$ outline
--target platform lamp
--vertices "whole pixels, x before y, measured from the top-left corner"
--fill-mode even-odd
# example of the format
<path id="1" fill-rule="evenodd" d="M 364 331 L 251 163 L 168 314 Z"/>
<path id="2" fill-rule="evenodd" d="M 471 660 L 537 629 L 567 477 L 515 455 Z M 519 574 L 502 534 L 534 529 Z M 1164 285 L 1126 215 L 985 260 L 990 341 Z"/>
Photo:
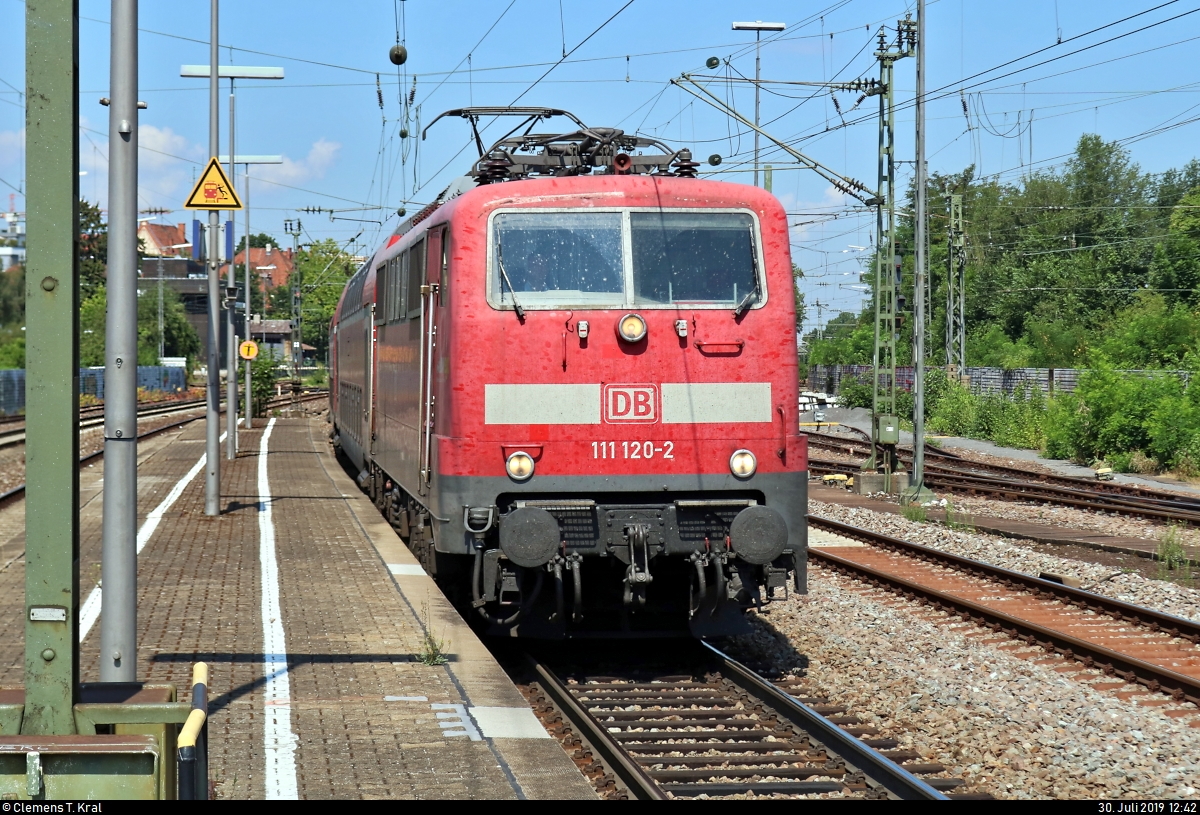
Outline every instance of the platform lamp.
<path id="1" fill-rule="evenodd" d="M 234 121 L 234 79 L 280 80 L 284 79 L 284 69 L 279 67 L 228 65 L 217 65 L 214 73 L 212 63 L 208 65 L 182 65 L 180 71 L 180 77 L 207 79 L 230 79 L 230 130 L 229 137 L 230 153 L 236 161 Z M 236 458 L 237 442 L 237 375 L 231 375 L 228 380 L 228 408 L 226 414 L 227 435 L 226 448 L 226 458 L 230 460 Z M 237 355 L 236 342 L 233 332 L 233 308 L 226 314 L 228 367 L 232 373 Z M 215 284 L 209 284 L 210 310 L 218 307 L 212 301 L 217 293 Z M 216 118 L 216 90 L 212 89 L 210 102 L 212 118 Z M 229 182 L 236 190 L 236 182 L 234 170 L 235 163 L 229 163 Z M 232 285 L 235 279 L 235 265 L 230 257 L 229 279 Z M 218 151 L 215 141 L 210 151 L 215 155 Z M 210 135 L 210 140 L 216 139 L 216 129 Z M 211 225 L 215 227 L 215 216 L 210 216 Z M 215 63 L 216 48 L 214 44 L 212 54 Z"/>
<path id="2" fill-rule="evenodd" d="M 753 182 L 756 187 L 759 183 L 759 135 L 758 128 L 760 120 L 761 47 L 761 31 L 783 32 L 787 24 L 772 22 L 754 21 L 756 22 L 732 22 L 732 30 L 754 31 L 756 35 L 755 103 L 754 167 Z"/>

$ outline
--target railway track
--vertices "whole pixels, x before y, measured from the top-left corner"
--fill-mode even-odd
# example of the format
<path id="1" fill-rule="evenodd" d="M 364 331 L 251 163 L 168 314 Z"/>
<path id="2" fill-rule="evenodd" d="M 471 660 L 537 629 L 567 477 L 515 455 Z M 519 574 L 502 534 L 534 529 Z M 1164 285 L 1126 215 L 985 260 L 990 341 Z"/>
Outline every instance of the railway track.
<path id="1" fill-rule="evenodd" d="M 138 407 L 138 419 L 154 416 L 185 412 L 205 407 L 205 399 L 152 403 Z M 0 449 L 23 444 L 25 440 L 25 423 L 23 419 L 17 419 L 11 423 L 12 427 L 0 426 Z M 79 426 L 81 430 L 104 425 L 103 407 L 81 410 Z"/>
<path id="2" fill-rule="evenodd" d="M 932 489 L 961 494 L 976 495 L 1012 501 L 1027 501 L 1068 506 L 1097 512 L 1110 513 L 1142 518 L 1163 523 L 1181 523 L 1200 526 L 1200 505 L 1184 500 L 1175 501 L 1158 498 L 1159 493 L 1134 497 L 1097 491 L 1088 487 L 1062 487 L 1051 484 L 974 474 L 960 469 L 952 469 L 928 463 L 925 469 L 925 485 Z M 861 471 L 859 465 L 850 462 L 829 460 L 809 457 L 809 470 L 815 474 L 842 474 L 853 476 Z"/>
<path id="3" fill-rule="evenodd" d="M 143 432 L 138 434 L 137 439 L 141 441 L 181 427 L 204 418 L 202 415 L 185 419 L 157 428 Z M 0 509 L 24 498 L 26 488 L 26 484 L 21 484 L 11 490 L 0 494 Z M 82 456 L 79 460 L 79 467 L 83 466 L 103 457 L 103 448 L 93 453 Z M 328 392 L 322 391 L 311 393 L 302 394 L 298 401 L 302 403 L 321 399 L 328 396 Z M 291 396 L 274 399 L 268 402 L 268 409 L 282 408 L 291 405 Z M 139 420 L 146 417 L 139 413 Z"/>
<path id="4" fill-rule="evenodd" d="M 779 796 L 788 797 L 828 796 L 870 799 L 944 800 L 950 797 L 990 798 L 986 795 L 946 795 L 964 784 L 960 778 L 945 777 L 945 766 L 920 762 L 917 753 L 899 750 L 896 740 L 875 738 L 879 731 L 864 726 L 843 707 L 804 695 L 802 679 L 789 678 L 774 684 L 707 643 L 689 643 L 684 647 L 661 648 L 644 659 L 629 658 L 624 661 L 640 667 L 594 677 L 581 668 L 558 668 L 527 653 L 528 668 L 534 678 L 522 686 L 539 718 L 560 741 L 606 798 L 679 799 Z M 554 659 L 562 666 L 561 652 Z"/>
<path id="5" fill-rule="evenodd" d="M 810 528 L 838 536 L 849 544 L 811 544 L 809 559 L 926 605 L 944 610 L 1083 665 L 1080 670 L 1094 669 L 1155 692 L 1167 693 L 1178 703 L 1200 706 L 1200 623 L 1046 580 L 837 522 L 809 515 Z"/>
<path id="6" fill-rule="evenodd" d="M 1116 504 L 1162 510 L 1188 514 L 1200 519 L 1200 497 L 1164 490 L 1157 490 L 1113 482 L 1063 476 L 968 460 L 928 445 L 926 449 L 926 471 L 958 491 L 986 491 L 997 483 L 1007 485 L 1009 490 L 1027 491 L 1031 489 L 1073 500 L 1094 498 L 1100 501 L 1110 501 Z M 849 455 L 860 455 L 865 459 L 871 450 L 868 442 L 821 434 L 809 434 L 809 446 Z M 902 448 L 900 454 L 902 461 L 911 462 L 911 452 Z M 1030 488 L 1024 486 L 1031 483 L 1037 486 Z"/>

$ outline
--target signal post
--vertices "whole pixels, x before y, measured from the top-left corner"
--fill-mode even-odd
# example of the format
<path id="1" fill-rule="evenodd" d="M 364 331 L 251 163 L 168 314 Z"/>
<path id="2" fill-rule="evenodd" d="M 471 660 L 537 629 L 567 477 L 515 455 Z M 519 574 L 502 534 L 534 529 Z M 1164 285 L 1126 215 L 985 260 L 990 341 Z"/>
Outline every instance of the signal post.
<path id="1" fill-rule="evenodd" d="M 0 689 L 0 795 L 7 800 L 176 798 L 176 739 L 180 726 L 191 715 L 200 729 L 206 713 L 178 701 L 175 686 L 123 681 L 81 684 L 78 645 L 80 626 L 78 421 L 78 174 L 78 0 L 46 0 L 26 7 L 27 175 L 28 245 L 26 301 L 27 373 L 25 602 L 22 609 L 25 645 L 24 688 Z M 136 0 L 113 0 L 113 41 L 136 42 Z M 118 133 L 135 146 L 136 114 L 119 116 Z M 122 653 L 123 660 L 135 665 L 137 653 Z M 114 86 L 120 85 L 117 62 L 114 58 Z"/>

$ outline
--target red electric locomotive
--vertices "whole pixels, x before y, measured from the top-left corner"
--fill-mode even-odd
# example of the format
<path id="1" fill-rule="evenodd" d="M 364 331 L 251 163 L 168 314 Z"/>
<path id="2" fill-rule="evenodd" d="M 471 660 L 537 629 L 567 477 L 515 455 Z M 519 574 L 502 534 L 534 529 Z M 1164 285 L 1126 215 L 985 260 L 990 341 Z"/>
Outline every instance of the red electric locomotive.
<path id="1" fill-rule="evenodd" d="M 744 611 L 789 590 L 806 591 L 807 441 L 798 431 L 793 277 L 785 212 L 775 196 L 754 187 L 698 179 L 690 153 L 607 128 L 589 128 L 562 110 L 473 108 L 447 112 L 476 124 L 480 115 L 524 114 L 527 132 L 501 140 L 434 203 L 406 221 L 348 283 L 331 326 L 333 440 L 357 470 L 362 485 L 449 597 L 492 632 L 533 637 L 711 635 L 745 631 Z M 528 132 L 540 118 L 570 116 L 579 130 L 549 137 Z"/>

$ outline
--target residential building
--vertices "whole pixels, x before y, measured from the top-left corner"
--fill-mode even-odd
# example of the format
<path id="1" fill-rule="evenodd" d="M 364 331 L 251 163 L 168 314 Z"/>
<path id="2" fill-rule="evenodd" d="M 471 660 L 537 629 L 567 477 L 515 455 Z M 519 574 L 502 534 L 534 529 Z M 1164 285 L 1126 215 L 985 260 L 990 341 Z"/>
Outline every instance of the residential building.
<path id="1" fill-rule="evenodd" d="M 0 270 L 8 270 L 13 267 L 23 265 L 26 257 L 25 213 L 11 211 L 0 213 Z"/>
<path id="2" fill-rule="evenodd" d="M 181 223 L 176 225 L 157 224 L 146 221 L 139 223 L 138 236 L 143 248 L 142 252 L 145 257 L 179 257 L 191 255 L 191 247 L 175 248 L 182 244 L 190 244 L 191 240 L 186 224 Z"/>
<path id="3" fill-rule="evenodd" d="M 292 248 L 284 250 L 269 244 L 264 247 L 249 247 L 251 272 L 259 276 L 265 290 L 287 285 L 290 276 L 295 267 L 295 261 Z M 245 249 L 236 253 L 234 261 L 238 279 L 243 281 L 243 269 L 245 262 Z M 228 268 L 227 264 L 221 268 L 222 278 L 227 274 Z"/>

